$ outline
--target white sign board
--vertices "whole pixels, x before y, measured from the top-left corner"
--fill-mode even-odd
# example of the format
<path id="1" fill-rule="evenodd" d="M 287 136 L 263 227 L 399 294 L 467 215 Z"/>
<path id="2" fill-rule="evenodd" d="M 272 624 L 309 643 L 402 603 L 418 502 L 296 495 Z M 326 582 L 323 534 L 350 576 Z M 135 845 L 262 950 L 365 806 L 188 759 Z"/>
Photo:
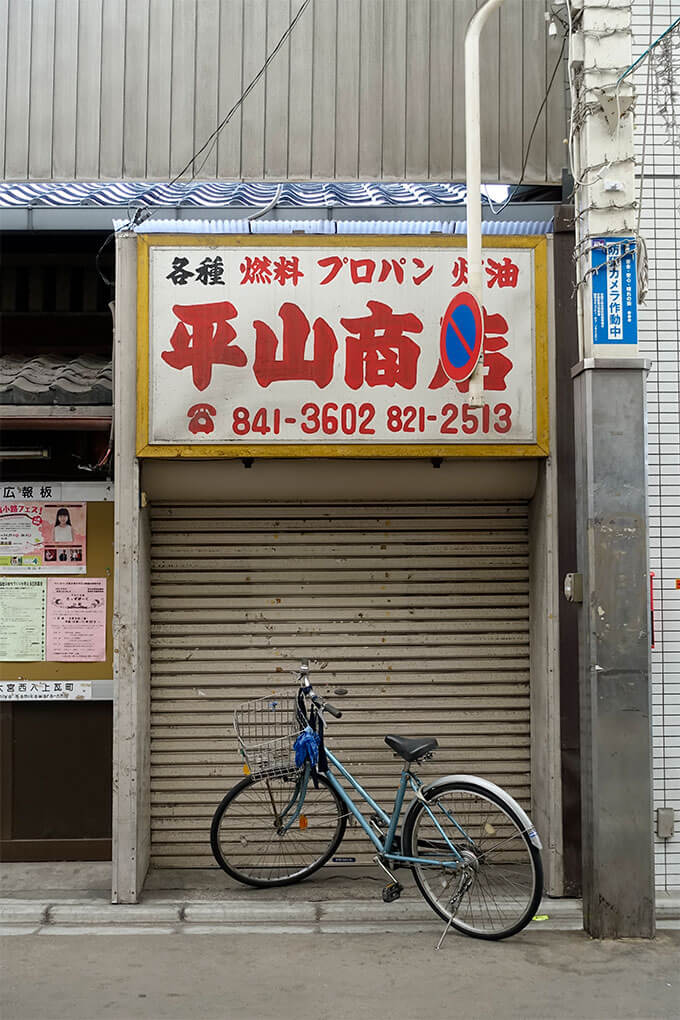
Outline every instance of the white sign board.
<path id="1" fill-rule="evenodd" d="M 16 681 L 0 681 L 0 701 L 53 700 L 92 700 L 92 681 L 42 681 L 18 680 Z"/>
<path id="2" fill-rule="evenodd" d="M 80 502 L 113 501 L 113 483 L 105 482 L 17 481 L 0 481 L 0 500 L 36 500 L 51 502 Z"/>
<path id="3" fill-rule="evenodd" d="M 484 251 L 483 394 L 481 402 L 469 399 L 469 382 L 453 383 L 443 366 L 442 341 L 452 300 L 468 288 L 464 250 L 448 241 L 430 245 L 399 240 L 339 239 L 336 243 L 270 238 L 210 243 L 198 238 L 142 239 L 142 272 L 147 271 L 148 287 L 141 287 L 140 331 L 148 324 L 148 405 L 143 406 L 140 451 L 147 456 L 164 447 L 231 447 L 340 445 L 352 447 L 535 446 L 540 441 L 536 394 L 542 367 L 543 322 L 537 344 L 536 255 L 537 239 L 510 239 Z"/>

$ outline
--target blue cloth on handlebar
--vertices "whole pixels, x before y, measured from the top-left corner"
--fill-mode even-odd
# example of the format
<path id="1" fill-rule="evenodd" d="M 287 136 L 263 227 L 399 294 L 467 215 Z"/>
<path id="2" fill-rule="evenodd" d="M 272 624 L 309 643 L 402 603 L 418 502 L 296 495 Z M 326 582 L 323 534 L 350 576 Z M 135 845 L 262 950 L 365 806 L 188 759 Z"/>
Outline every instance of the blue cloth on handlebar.
<path id="1" fill-rule="evenodd" d="M 316 734 L 309 725 L 301 732 L 294 742 L 295 760 L 296 767 L 302 767 L 308 760 L 311 766 L 316 766 L 319 756 L 319 749 L 320 739 L 318 734 Z"/>

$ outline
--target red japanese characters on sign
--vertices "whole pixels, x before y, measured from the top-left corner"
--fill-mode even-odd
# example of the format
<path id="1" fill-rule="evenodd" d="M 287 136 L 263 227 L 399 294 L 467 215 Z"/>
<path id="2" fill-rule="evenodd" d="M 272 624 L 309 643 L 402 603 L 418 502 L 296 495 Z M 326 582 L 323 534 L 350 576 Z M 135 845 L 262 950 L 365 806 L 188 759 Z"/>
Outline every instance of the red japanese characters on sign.
<path id="1" fill-rule="evenodd" d="M 524 248 L 486 250 L 484 260 L 482 398 L 469 399 L 470 381 L 452 382 L 440 360 L 439 339 L 452 291 L 467 287 L 467 264 L 459 249 L 448 247 L 355 247 L 345 254 L 341 247 L 295 246 L 294 250 L 260 246 L 254 248 L 183 246 L 179 236 L 175 247 L 150 242 L 149 265 L 149 444 L 163 444 L 312 443 L 334 438 L 344 443 L 535 442 L 535 361 L 532 250 Z"/>

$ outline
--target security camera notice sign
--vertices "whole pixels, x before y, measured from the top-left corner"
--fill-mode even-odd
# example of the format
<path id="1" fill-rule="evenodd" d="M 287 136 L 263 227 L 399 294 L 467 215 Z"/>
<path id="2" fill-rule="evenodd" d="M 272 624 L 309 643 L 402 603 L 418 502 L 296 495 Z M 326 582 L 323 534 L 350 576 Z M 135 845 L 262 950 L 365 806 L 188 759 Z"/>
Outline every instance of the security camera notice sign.
<path id="1" fill-rule="evenodd" d="M 294 446 L 455 446 L 499 447 L 537 444 L 537 389 L 542 371 L 545 295 L 537 299 L 536 248 L 546 242 L 537 238 L 506 238 L 484 249 L 482 308 L 469 299 L 466 251 L 449 238 L 437 242 L 337 237 L 337 241 L 266 237 L 226 239 L 181 236 L 157 239 L 140 237 L 140 256 L 147 283 L 141 288 L 140 327 L 148 380 L 140 444 L 150 446 L 142 455 L 153 455 L 153 447 Z M 476 367 L 474 388 L 469 379 Z"/>
<path id="2" fill-rule="evenodd" d="M 633 238 L 602 237 L 592 240 L 592 301 L 593 343 L 600 345 L 609 344 L 637 345 L 637 288 L 636 243 Z"/>

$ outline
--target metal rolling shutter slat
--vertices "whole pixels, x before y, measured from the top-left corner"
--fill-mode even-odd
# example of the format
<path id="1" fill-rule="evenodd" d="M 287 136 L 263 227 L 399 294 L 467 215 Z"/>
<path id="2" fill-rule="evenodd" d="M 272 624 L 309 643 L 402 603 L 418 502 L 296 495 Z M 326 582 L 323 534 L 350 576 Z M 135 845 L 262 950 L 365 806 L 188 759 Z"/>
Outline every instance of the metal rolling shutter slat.
<path id="1" fill-rule="evenodd" d="M 243 776 L 232 727 L 232 710 L 240 702 L 292 684 L 291 671 L 304 656 L 328 659 L 328 668 L 313 675 L 317 689 L 330 695 L 337 684 L 349 687 L 340 722 L 331 721 L 329 743 L 386 808 L 391 802 L 400 765 L 383 742 L 384 732 L 437 736 L 441 747 L 434 761 L 420 770 L 424 778 L 468 770 L 498 782 L 526 804 L 530 794 L 528 521 L 526 504 L 299 506 L 245 505 L 157 506 L 152 508 L 151 654 L 152 658 L 151 731 L 152 862 L 158 867 L 212 866 L 208 835 L 212 813 L 226 790 Z M 349 828 L 340 854 L 366 864 L 372 854 L 367 840 L 355 827 Z"/>

